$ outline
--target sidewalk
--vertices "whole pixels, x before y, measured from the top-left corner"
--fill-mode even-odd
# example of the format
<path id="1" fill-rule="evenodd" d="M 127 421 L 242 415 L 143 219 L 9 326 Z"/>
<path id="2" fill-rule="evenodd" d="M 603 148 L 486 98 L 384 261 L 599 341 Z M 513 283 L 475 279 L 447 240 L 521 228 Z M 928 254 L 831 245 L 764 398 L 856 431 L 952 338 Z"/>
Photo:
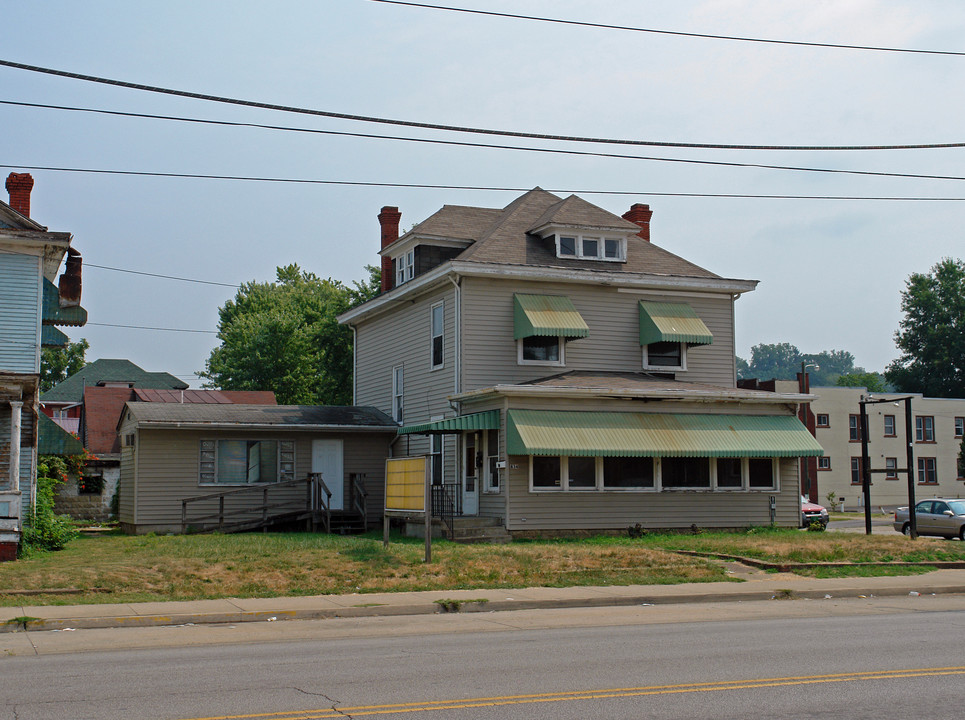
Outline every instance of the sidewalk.
<path id="1" fill-rule="evenodd" d="M 240 599 L 64 606 L 17 606 L 0 608 L 0 632 L 14 632 L 25 629 L 23 618 L 29 618 L 25 628 L 32 631 L 124 627 L 150 627 L 170 625 L 255 622 L 396 615 L 423 615 L 444 612 L 487 612 L 513 610 L 772 600 L 842 598 L 948 594 L 965 594 L 965 569 L 948 569 L 915 576 L 858 578 L 814 579 L 787 574 L 773 574 L 738 568 L 732 572 L 747 581 L 658 585 L 442 591 Z"/>

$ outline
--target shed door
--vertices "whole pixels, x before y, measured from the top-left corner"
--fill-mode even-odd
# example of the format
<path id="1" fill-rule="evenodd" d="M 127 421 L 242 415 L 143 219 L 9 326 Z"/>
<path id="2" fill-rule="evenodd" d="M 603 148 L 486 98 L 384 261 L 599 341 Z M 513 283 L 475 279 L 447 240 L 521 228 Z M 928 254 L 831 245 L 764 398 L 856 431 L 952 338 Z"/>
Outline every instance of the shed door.
<path id="1" fill-rule="evenodd" d="M 313 439 L 312 444 L 312 460 L 311 471 L 322 473 L 322 479 L 332 494 L 330 506 L 332 510 L 342 510 L 344 506 L 344 499 L 343 443 L 341 439 Z"/>

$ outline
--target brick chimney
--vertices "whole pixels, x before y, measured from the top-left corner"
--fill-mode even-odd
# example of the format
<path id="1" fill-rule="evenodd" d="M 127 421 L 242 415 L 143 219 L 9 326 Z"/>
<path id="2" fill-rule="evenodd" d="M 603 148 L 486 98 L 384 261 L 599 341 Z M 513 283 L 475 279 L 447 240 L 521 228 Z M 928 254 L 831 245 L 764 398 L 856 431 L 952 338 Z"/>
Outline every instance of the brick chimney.
<path id="1" fill-rule="evenodd" d="M 381 227 L 381 249 L 385 248 L 399 239 L 399 226 L 401 214 L 397 206 L 384 206 L 378 216 Z M 381 266 L 381 292 L 386 292 L 392 289 L 393 285 L 392 266 L 391 258 L 383 256 Z"/>
<path id="2" fill-rule="evenodd" d="M 30 217 L 30 196 L 34 181 L 32 177 L 29 173 L 10 173 L 6 181 L 5 186 L 9 194 L 9 206 L 26 217 Z"/>
<path id="3" fill-rule="evenodd" d="M 636 203 L 621 217 L 628 221 L 639 225 L 642 229 L 637 235 L 650 243 L 650 221 L 653 213 L 647 204 Z"/>

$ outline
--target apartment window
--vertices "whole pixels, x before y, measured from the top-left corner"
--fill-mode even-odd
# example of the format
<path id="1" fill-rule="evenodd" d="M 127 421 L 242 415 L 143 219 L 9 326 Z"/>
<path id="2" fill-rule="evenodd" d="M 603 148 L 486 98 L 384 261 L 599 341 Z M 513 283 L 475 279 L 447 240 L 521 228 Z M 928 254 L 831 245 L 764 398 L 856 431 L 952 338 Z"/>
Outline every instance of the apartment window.
<path id="1" fill-rule="evenodd" d="M 518 364 L 526 364 L 563 366 L 565 362 L 565 345 L 562 337 L 531 336 L 518 340 Z"/>
<path id="2" fill-rule="evenodd" d="M 431 368 L 435 369 L 443 367 L 444 361 L 444 303 L 439 303 L 431 307 Z"/>
<path id="3" fill-rule="evenodd" d="M 851 469 L 851 485 L 862 485 L 862 478 L 861 457 L 851 457 L 850 461 Z"/>
<path id="4" fill-rule="evenodd" d="M 566 235 L 556 234 L 555 238 L 557 257 L 564 257 L 623 262 L 626 256 L 626 240 L 622 238 L 606 237 L 590 235 Z"/>
<path id="5" fill-rule="evenodd" d="M 831 470 L 831 461 L 830 457 L 826 456 L 822 456 L 817 458 L 817 469 L 820 471 L 825 470 Z"/>
<path id="6" fill-rule="evenodd" d="M 742 460 L 739 458 L 718 458 L 716 461 L 716 487 L 723 489 L 742 489 L 743 485 Z"/>
<path id="7" fill-rule="evenodd" d="M 826 428 L 830 427 L 829 418 L 829 414 L 816 414 L 816 427 Z"/>
<path id="8" fill-rule="evenodd" d="M 917 459 L 918 471 L 918 484 L 938 484 L 937 473 L 937 467 L 936 458 L 932 457 L 920 457 Z"/>
<path id="9" fill-rule="evenodd" d="M 661 459 L 661 483 L 664 488 L 699 489 L 710 489 L 710 464 L 706 458 L 671 457 Z"/>
<path id="10" fill-rule="evenodd" d="M 625 490 L 630 489 L 653 489 L 655 485 L 653 458 L 648 457 L 603 457 L 603 489 Z"/>
<path id="11" fill-rule="evenodd" d="M 661 370 L 672 369 L 686 370 L 686 344 L 678 342 L 657 342 L 643 346 L 643 366 L 647 369 L 657 369 Z"/>
<path id="12" fill-rule="evenodd" d="M 895 415 L 884 415 L 884 436 L 888 437 L 892 437 L 896 436 L 896 432 Z"/>
<path id="13" fill-rule="evenodd" d="M 440 434 L 434 434 L 430 436 L 430 464 L 431 484 L 435 485 L 439 485 L 443 484 L 443 464 L 444 436 Z"/>
<path id="14" fill-rule="evenodd" d="M 886 457 L 885 460 L 886 475 L 885 476 L 886 480 L 898 480 L 897 466 L 897 458 L 893 457 Z"/>
<path id="15" fill-rule="evenodd" d="M 852 414 L 849 417 L 849 442 L 860 442 L 861 440 L 860 415 Z"/>
<path id="16" fill-rule="evenodd" d="M 279 482 L 294 479 L 295 468 L 294 441 L 226 439 L 224 440 L 200 440 L 199 482 L 203 484 L 250 484 Z"/>
<path id="17" fill-rule="evenodd" d="M 393 396 L 392 407 L 393 419 L 397 422 L 401 424 L 403 420 L 403 378 L 404 380 L 403 365 L 393 367 L 392 386 L 392 398 Z"/>
<path id="18" fill-rule="evenodd" d="M 954 417 L 954 438 L 962 438 L 965 434 L 965 417 Z"/>
<path id="19" fill-rule="evenodd" d="M 916 416 L 916 442 L 925 443 L 931 443 L 935 442 L 934 429 L 934 416 Z"/>

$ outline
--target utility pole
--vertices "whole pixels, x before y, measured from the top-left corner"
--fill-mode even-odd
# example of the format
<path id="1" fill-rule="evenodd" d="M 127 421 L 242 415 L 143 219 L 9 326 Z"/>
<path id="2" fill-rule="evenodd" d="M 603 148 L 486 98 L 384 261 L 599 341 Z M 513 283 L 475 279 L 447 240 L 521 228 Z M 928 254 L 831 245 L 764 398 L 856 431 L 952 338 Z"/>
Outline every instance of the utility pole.
<path id="1" fill-rule="evenodd" d="M 870 535 L 872 531 L 870 501 L 870 481 L 872 473 L 888 473 L 888 469 L 871 469 L 868 447 L 868 426 L 866 406 L 871 404 L 896 403 L 903 401 L 905 405 L 906 457 L 906 466 L 904 470 L 907 474 L 909 505 L 909 534 L 912 539 L 917 539 L 917 521 L 915 513 L 915 492 L 914 467 L 911 396 L 901 398 L 877 399 L 860 399 L 859 404 L 859 430 L 861 437 L 861 468 L 866 534 Z M 902 472 L 893 468 L 891 472 Z"/>

